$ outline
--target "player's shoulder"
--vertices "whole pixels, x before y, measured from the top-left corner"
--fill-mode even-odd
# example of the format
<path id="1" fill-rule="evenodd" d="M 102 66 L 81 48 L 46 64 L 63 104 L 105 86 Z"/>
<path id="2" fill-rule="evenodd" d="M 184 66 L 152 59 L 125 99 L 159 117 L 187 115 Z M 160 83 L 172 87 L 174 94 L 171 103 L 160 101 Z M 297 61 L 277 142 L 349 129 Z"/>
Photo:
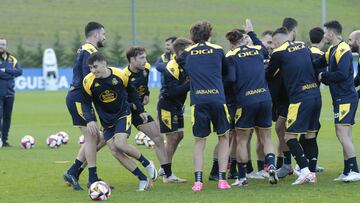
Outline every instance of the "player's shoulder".
<path id="1" fill-rule="evenodd" d="M 288 46 L 289 48 L 290 43 L 288 41 L 282 44 L 282 45 L 278 47 L 273 50 L 273 54 L 280 53 L 286 50 L 287 50 Z"/>
<path id="2" fill-rule="evenodd" d="M 17 60 L 13 55 L 9 54 L 9 59 L 8 60 L 14 64 L 18 63 L 17 62 Z"/>
<path id="3" fill-rule="evenodd" d="M 261 50 L 262 49 L 261 45 L 247 45 L 247 47 L 253 49 L 257 50 Z"/>
<path id="4" fill-rule="evenodd" d="M 346 43 L 345 42 L 341 42 L 337 47 L 335 51 L 335 58 L 338 63 L 342 57 L 345 56 L 349 57 L 350 58 L 352 57 L 351 52 L 350 46 Z"/>
<path id="5" fill-rule="evenodd" d="M 215 49 L 219 49 L 223 50 L 223 49 L 220 45 L 209 43 L 211 42 L 205 42 L 206 45 L 210 47 Z"/>
<path id="6" fill-rule="evenodd" d="M 199 45 L 199 43 L 195 43 L 197 44 L 194 44 L 185 49 L 186 52 L 189 52 L 190 51 Z"/>
<path id="7" fill-rule="evenodd" d="M 133 74 L 132 73 L 129 69 L 129 66 L 126 66 L 123 70 L 125 74 L 129 77 Z"/>
<path id="8" fill-rule="evenodd" d="M 95 74 L 94 74 L 90 72 L 90 73 L 85 76 L 83 80 L 83 85 L 86 86 L 90 87 L 94 81 L 96 77 L 95 78 Z"/>
<path id="9" fill-rule="evenodd" d="M 230 57 L 235 55 L 239 52 L 237 51 L 240 51 L 240 48 L 235 48 L 237 49 L 230 50 L 226 53 L 226 57 Z"/>
<path id="10" fill-rule="evenodd" d="M 93 54 L 91 53 L 97 52 L 97 50 L 95 46 L 89 43 L 85 43 L 83 46 L 82 44 L 81 51 L 85 51 L 89 53 L 89 54 Z"/>
<path id="11" fill-rule="evenodd" d="M 319 48 L 315 47 L 310 47 L 310 50 L 312 54 L 324 55 L 322 54 L 324 54 Z"/>
<path id="12" fill-rule="evenodd" d="M 128 73 L 127 75 L 124 69 L 122 70 L 118 68 L 114 67 L 109 67 L 111 70 L 113 75 L 116 77 L 120 78 L 123 82 L 124 85 L 126 86 L 128 82 L 129 77 Z"/>
<path id="13" fill-rule="evenodd" d="M 180 69 L 179 71 L 179 66 L 176 61 L 177 60 L 171 59 L 173 60 L 170 60 L 166 66 L 166 69 L 168 73 L 177 79 L 179 79 Z"/>
<path id="14" fill-rule="evenodd" d="M 145 69 L 148 70 L 150 70 L 151 66 L 151 64 L 150 63 L 146 63 L 145 65 Z"/>

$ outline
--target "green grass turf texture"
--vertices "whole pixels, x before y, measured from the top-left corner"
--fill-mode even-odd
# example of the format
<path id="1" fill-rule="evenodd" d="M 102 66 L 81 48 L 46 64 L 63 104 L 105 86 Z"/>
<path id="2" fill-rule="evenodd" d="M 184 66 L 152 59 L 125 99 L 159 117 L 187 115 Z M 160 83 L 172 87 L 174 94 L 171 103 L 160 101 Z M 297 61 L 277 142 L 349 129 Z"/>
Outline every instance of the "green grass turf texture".
<path id="1" fill-rule="evenodd" d="M 283 18 L 291 16 L 297 19 L 299 23 L 299 39 L 308 41 L 308 31 L 313 27 L 322 25 L 321 0 L 299 0 L 295 1 L 283 0 L 198 0 L 194 1 L 186 0 L 153 0 L 149 1 L 137 0 L 137 38 L 138 44 L 149 48 L 155 36 L 162 40 L 172 35 L 188 37 L 190 25 L 196 21 L 205 20 L 212 22 L 214 29 L 214 38 L 216 42 L 224 46 L 228 44 L 224 36 L 226 32 L 234 28 L 241 27 L 244 23 L 245 17 L 253 20 L 255 31 L 259 34 L 265 30 L 273 30 L 280 27 Z M 9 50 L 14 51 L 21 38 L 26 48 L 36 49 L 38 43 L 42 43 L 43 48 L 51 47 L 55 39 L 55 33 L 59 33 L 61 41 L 70 48 L 77 30 L 82 36 L 85 24 L 90 21 L 98 21 L 104 24 L 107 32 L 108 45 L 116 34 L 120 34 L 123 38 L 122 42 L 125 48 L 131 45 L 131 0 L 108 0 L 104 1 L 92 0 L 1 0 L 0 7 L 1 7 L 0 18 L 2 19 L 0 36 L 8 39 Z M 358 0 L 327 0 L 327 20 L 338 19 L 343 25 L 343 34 L 346 39 L 351 31 L 360 27 L 356 24 L 360 19 L 358 13 L 360 6 Z"/>
<path id="2" fill-rule="evenodd" d="M 128 171 L 121 166 L 112 156 L 109 150 L 105 148 L 98 153 L 98 176 L 115 187 L 108 202 L 250 202 L 357 202 L 360 197 L 359 191 L 360 183 L 333 183 L 333 178 L 337 177 L 343 168 L 342 151 L 334 132 L 333 117 L 331 99 L 327 88 L 322 88 L 323 104 L 321 119 L 322 127 L 318 138 L 320 154 L 319 163 L 326 168 L 326 172 L 318 174 L 318 184 L 312 185 L 291 186 L 291 183 L 295 180 L 296 176 L 287 177 L 274 186 L 269 184 L 266 180 L 250 180 L 248 187 L 240 188 L 234 187 L 226 191 L 219 191 L 216 187 L 217 182 L 209 182 L 207 178 L 211 168 L 212 160 L 212 151 L 216 142 L 216 135 L 212 134 L 209 136 L 205 153 L 204 176 L 204 188 L 203 192 L 196 194 L 191 190 L 193 179 L 193 166 L 192 155 L 194 139 L 191 132 L 189 105 L 187 100 L 185 115 L 185 136 L 174 157 L 173 164 L 173 170 L 179 177 L 186 178 L 189 182 L 185 184 L 163 184 L 161 178 L 156 182 L 150 191 L 141 193 L 135 191 L 138 186 L 138 180 Z M 59 92 L 17 92 L 9 141 L 14 147 L 0 149 L 0 202 L 86 202 L 90 201 L 86 191 L 77 192 L 66 186 L 62 178 L 63 174 L 72 163 L 80 146 L 77 143 L 80 133 L 79 129 L 71 126 L 71 121 L 65 103 L 65 91 Z M 47 136 L 61 130 L 66 131 L 70 136 L 70 142 L 57 149 L 49 149 L 45 142 Z M 36 140 L 35 148 L 29 150 L 21 149 L 19 144 L 21 137 L 27 134 L 34 136 Z M 157 97 L 159 92 L 157 89 L 151 89 L 151 101 L 147 108 L 148 112 L 155 117 Z M 159 167 L 159 163 L 155 156 L 154 151 L 143 146 L 137 148 L 149 158 L 155 161 L 156 166 Z M 359 152 L 360 144 L 360 128 L 358 123 L 354 128 L 353 135 L 355 145 Z M 86 187 L 87 177 L 87 170 L 85 170 L 80 179 L 81 186 Z M 254 168 L 256 168 L 255 138 L 253 139 L 252 156 Z M 134 144 L 134 136 L 137 132 L 134 128 L 128 142 Z M 276 136 L 273 130 L 273 138 L 276 143 Z M 69 161 L 66 163 L 55 163 L 58 161 Z M 359 114 L 356 119 L 359 123 Z M 144 168 L 139 168 L 145 172 Z"/>

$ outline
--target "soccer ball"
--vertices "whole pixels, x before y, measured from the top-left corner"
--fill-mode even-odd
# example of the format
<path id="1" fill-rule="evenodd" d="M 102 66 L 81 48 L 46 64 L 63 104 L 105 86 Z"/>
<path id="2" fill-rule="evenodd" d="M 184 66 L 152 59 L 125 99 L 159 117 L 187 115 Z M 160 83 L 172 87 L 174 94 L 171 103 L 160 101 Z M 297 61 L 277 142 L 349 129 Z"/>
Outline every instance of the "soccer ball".
<path id="1" fill-rule="evenodd" d="M 145 146 L 149 148 L 153 148 L 155 145 L 155 144 L 147 135 L 144 140 L 144 142 Z"/>
<path id="2" fill-rule="evenodd" d="M 26 135 L 21 139 L 20 144 L 20 146 L 25 149 L 29 149 L 33 148 L 35 144 L 35 140 L 32 136 L 28 135 Z"/>
<path id="3" fill-rule="evenodd" d="M 78 143 L 80 146 L 84 144 L 85 142 L 84 134 L 83 136 L 82 134 L 79 138 Z"/>
<path id="4" fill-rule="evenodd" d="M 92 200 L 97 201 L 101 201 L 106 200 L 110 197 L 111 193 L 111 189 L 109 185 L 106 183 L 102 181 L 99 181 L 92 183 L 88 191 L 89 196 Z"/>
<path id="5" fill-rule="evenodd" d="M 56 134 L 60 139 L 62 143 L 63 144 L 67 144 L 69 140 L 69 135 L 65 132 L 61 131 L 57 133 Z"/>
<path id="6" fill-rule="evenodd" d="M 135 136 L 135 143 L 138 145 L 142 145 L 146 144 L 144 142 L 145 137 L 147 137 L 143 132 L 139 131 Z"/>
<path id="7" fill-rule="evenodd" d="M 51 135 L 47 138 L 46 142 L 48 146 L 48 147 L 53 148 L 57 148 L 61 146 L 62 142 L 61 143 L 61 138 L 59 136 L 55 135 Z"/>

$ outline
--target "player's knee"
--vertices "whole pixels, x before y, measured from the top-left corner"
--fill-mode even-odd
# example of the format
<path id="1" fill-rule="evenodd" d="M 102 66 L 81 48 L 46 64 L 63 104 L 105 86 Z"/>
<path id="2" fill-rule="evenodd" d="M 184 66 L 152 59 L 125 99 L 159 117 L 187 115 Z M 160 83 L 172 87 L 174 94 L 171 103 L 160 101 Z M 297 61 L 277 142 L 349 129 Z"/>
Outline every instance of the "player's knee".
<path id="1" fill-rule="evenodd" d="M 153 138 L 152 139 L 154 142 L 156 146 L 163 145 L 164 144 L 164 140 L 162 136 L 160 135 L 158 135 Z"/>

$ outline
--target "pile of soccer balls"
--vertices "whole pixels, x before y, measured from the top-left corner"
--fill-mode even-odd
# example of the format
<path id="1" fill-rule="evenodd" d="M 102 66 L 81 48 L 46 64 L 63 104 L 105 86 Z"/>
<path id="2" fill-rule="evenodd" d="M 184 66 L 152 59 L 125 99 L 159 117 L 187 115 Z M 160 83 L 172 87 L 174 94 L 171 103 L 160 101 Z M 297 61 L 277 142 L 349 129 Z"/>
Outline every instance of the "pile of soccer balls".
<path id="1" fill-rule="evenodd" d="M 148 136 L 143 133 L 144 132 L 139 131 L 135 136 L 135 143 L 138 145 L 144 145 L 149 148 L 151 148 L 155 146 L 155 144 Z"/>
<path id="2" fill-rule="evenodd" d="M 89 196 L 92 200 L 97 201 L 101 201 L 106 200 L 110 197 L 111 193 L 111 189 L 109 185 L 106 183 L 102 181 L 99 181 L 92 183 L 88 191 Z"/>
<path id="3" fill-rule="evenodd" d="M 67 144 L 69 141 L 69 135 L 65 132 L 61 131 L 49 136 L 46 140 L 46 144 L 47 144 L 49 148 L 57 148 L 61 146 L 63 144 Z M 30 149 L 34 147 L 35 145 L 35 140 L 33 136 L 29 135 L 25 135 L 25 136 L 21 138 L 20 142 L 20 146 L 24 149 Z"/>
<path id="4" fill-rule="evenodd" d="M 67 144 L 69 140 L 69 135 L 65 132 L 61 131 L 57 133 L 49 136 L 46 141 L 46 145 L 47 144 L 49 148 L 57 148 L 61 146 L 63 144 Z"/>

